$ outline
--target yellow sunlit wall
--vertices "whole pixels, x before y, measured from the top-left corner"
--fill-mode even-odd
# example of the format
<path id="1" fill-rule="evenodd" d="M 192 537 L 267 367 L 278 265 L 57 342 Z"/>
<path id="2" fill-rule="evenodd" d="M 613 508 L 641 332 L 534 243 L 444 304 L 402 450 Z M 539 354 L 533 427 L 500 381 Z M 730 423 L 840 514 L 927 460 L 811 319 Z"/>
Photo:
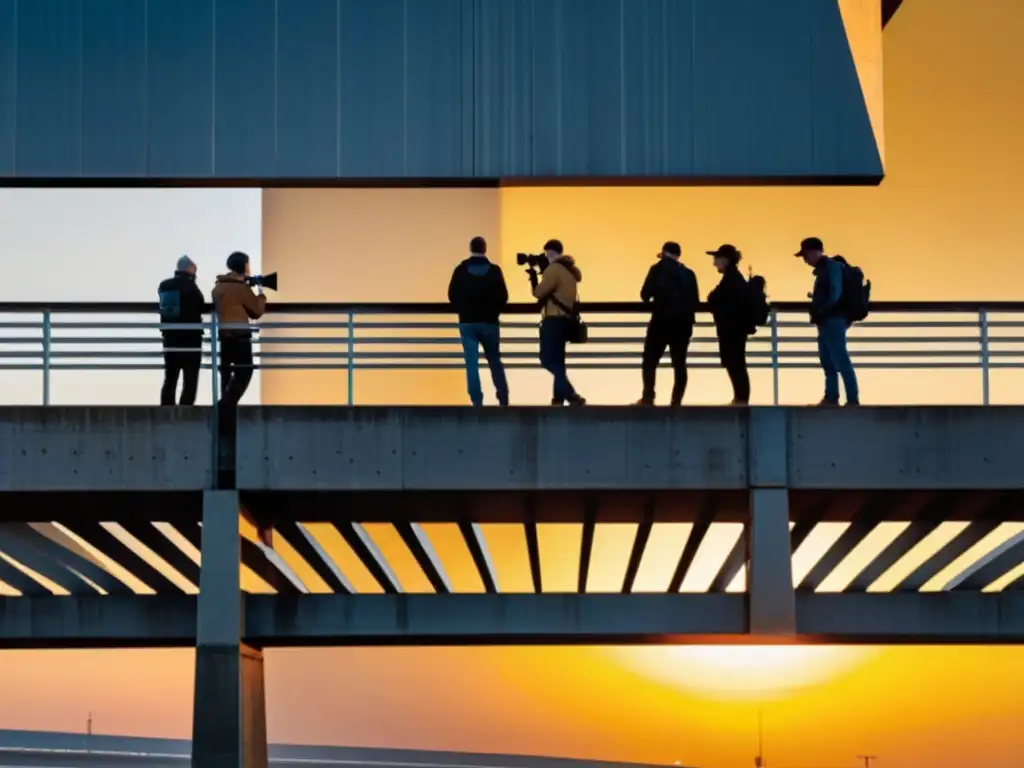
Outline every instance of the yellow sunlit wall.
<path id="1" fill-rule="evenodd" d="M 702 251 L 724 241 L 736 241 L 779 299 L 800 299 L 810 284 L 806 268 L 790 256 L 800 238 L 813 233 L 866 268 L 879 299 L 1020 299 L 1024 275 L 1018 243 L 1024 192 L 1019 172 L 1024 166 L 1024 3 L 1019 0 L 908 0 L 885 32 L 886 179 L 880 187 L 864 189 L 513 189 L 494 194 L 487 205 L 461 200 L 465 221 L 420 213 L 428 203 L 360 208 L 357 199 L 333 213 L 338 241 L 324 242 L 300 226 L 302 210 L 291 209 L 289 228 L 267 234 L 264 259 L 282 271 L 282 296 L 295 300 L 440 300 L 450 267 L 462 254 L 467 236 L 480 230 L 507 256 L 559 235 L 583 263 L 585 299 L 632 298 L 653 251 L 668 237 L 681 241 L 706 293 L 714 280 Z M 780 768 L 853 768 L 856 754 L 879 754 L 879 768 L 1020 768 L 1024 745 L 1023 651 L 1019 647 L 839 649 L 793 661 L 792 651 L 661 649 L 459 649 L 293 650 L 268 652 L 270 737 L 279 741 L 549 753 L 725 768 L 750 765 L 756 748 L 757 710 L 762 705 L 768 765 Z M 0 724 L 82 730 L 91 709 L 98 731 L 188 737 L 193 654 L 149 651 L 136 653 L 0 653 Z M 978 396 L 977 380 L 950 374 L 865 375 L 864 400 L 946 401 Z M 702 370 L 694 379 L 694 398 L 725 401 L 724 378 Z M 266 386 L 266 401 L 343 401 L 335 395 Z M 417 382 L 434 401 L 462 398 L 462 380 L 455 375 L 435 386 Z M 375 224 L 358 236 L 365 249 L 341 262 L 340 240 L 371 216 Z M 801 384 L 788 373 L 786 399 L 810 401 L 819 395 L 816 375 Z M 1005 377 L 994 381 L 994 396 L 1019 402 L 1024 388 Z M 433 218 L 446 224 L 429 259 L 423 256 L 423 238 Z M 637 395 L 634 373 L 608 387 L 620 401 Z M 542 400 L 547 383 L 515 379 L 519 391 Z M 516 298 L 525 298 L 525 280 L 508 268 Z M 279 198 L 268 192 L 265 216 L 276 222 Z M 621 536 L 600 541 L 602 551 L 621 551 Z M 509 543 L 488 542 L 504 553 L 521 546 L 511 533 Z M 528 583 L 521 569 L 508 575 L 514 589 Z M 597 381 L 579 379 L 588 396 L 598 395 Z M 388 395 L 412 401 L 414 390 L 394 389 Z M 304 205 L 315 206 L 324 192 L 308 192 Z M 615 574 L 601 573 L 596 587 L 613 583 Z M 574 532 L 555 531 L 547 547 Z"/>

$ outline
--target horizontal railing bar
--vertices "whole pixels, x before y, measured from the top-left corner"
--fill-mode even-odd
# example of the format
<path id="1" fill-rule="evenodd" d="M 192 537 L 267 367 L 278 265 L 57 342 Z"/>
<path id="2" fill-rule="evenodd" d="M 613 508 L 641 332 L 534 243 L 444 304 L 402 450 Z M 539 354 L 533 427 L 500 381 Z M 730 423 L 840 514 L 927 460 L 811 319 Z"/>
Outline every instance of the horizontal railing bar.
<path id="1" fill-rule="evenodd" d="M 857 368 L 893 370 L 979 370 L 978 363 L 937 362 L 915 362 L 893 363 L 863 361 L 857 364 Z M 164 366 L 157 364 L 81 364 L 55 363 L 48 367 L 48 371 L 162 371 Z M 394 363 L 355 363 L 351 368 L 357 370 L 459 370 L 464 368 L 464 363 L 457 362 Z M 332 371 L 344 372 L 350 368 L 347 364 L 257 364 L 253 367 L 258 370 Z M 576 369 L 625 370 L 639 370 L 640 364 L 574 362 L 570 359 L 568 367 Z M 821 370 L 818 362 L 797 363 L 788 361 L 777 366 L 783 370 Z M 44 371 L 42 364 L 0 364 L 0 371 Z M 1019 363 L 992 363 L 989 368 L 996 369 L 1017 370 L 1024 369 L 1024 360 Z M 505 365 L 505 369 L 524 369 L 541 370 L 539 364 L 511 362 Z M 721 366 L 716 362 L 698 362 L 687 366 L 692 369 L 717 369 Z M 758 370 L 771 370 L 774 366 L 770 363 L 748 362 L 748 368 Z M 670 363 L 662 362 L 660 368 L 671 369 Z M 210 370 L 210 364 L 202 364 L 202 370 Z"/>
<path id="2" fill-rule="evenodd" d="M 980 336 L 863 336 L 855 334 L 848 338 L 848 344 L 882 343 L 887 344 L 980 344 Z M 156 336 L 120 337 L 51 337 L 49 345 L 150 345 L 163 344 L 162 337 Z M 353 336 L 350 341 L 355 345 L 424 345 L 461 344 L 459 336 L 455 334 L 447 337 L 393 337 Z M 350 340 L 348 336 L 316 337 L 262 337 L 252 340 L 259 345 L 347 345 Z M 591 336 L 588 344 L 638 344 L 644 341 L 643 335 L 630 336 Z M 6 346 L 25 345 L 40 345 L 43 337 L 0 337 L 0 345 Z M 537 335 L 504 335 L 501 340 L 503 344 L 538 343 Z M 778 343 L 817 343 L 817 338 L 810 336 L 781 336 Z M 988 337 L 989 344 L 1024 343 L 1024 337 Z M 694 336 L 690 343 L 716 343 L 718 338 L 713 336 Z M 749 344 L 771 344 L 769 336 L 755 336 L 749 338 Z M 209 346 L 210 340 L 204 337 L 203 344 Z"/>
<path id="3" fill-rule="evenodd" d="M 450 314 L 450 305 L 445 302 L 368 303 L 269 302 L 267 314 L 326 314 L 351 312 L 370 314 Z M 94 314 L 142 314 L 159 312 L 157 302 L 0 302 L 0 314 L 43 312 L 67 314 L 73 313 Z M 871 304 L 874 313 L 893 312 L 940 313 L 965 312 L 1024 312 L 1024 301 L 878 301 Z M 649 313 L 651 306 L 640 302 L 588 302 L 583 304 L 585 311 L 609 313 Z M 809 303 L 805 301 L 781 301 L 772 303 L 778 312 L 809 311 Z M 508 314 L 534 314 L 538 307 L 536 302 L 510 303 L 504 311 Z M 699 309 L 706 310 L 708 305 L 702 304 Z M 204 311 L 209 312 L 211 308 L 207 303 Z"/>

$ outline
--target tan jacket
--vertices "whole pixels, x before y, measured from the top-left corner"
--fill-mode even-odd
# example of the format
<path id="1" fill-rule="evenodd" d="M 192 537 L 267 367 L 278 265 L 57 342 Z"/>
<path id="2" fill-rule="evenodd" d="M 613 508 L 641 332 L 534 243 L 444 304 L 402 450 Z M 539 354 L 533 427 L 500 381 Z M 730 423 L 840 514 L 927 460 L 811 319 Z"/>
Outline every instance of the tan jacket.
<path id="1" fill-rule="evenodd" d="M 533 290 L 534 297 L 541 301 L 542 307 L 542 317 L 561 317 L 569 314 L 548 297 L 554 297 L 565 306 L 570 308 L 574 306 L 578 299 L 578 285 L 582 280 L 582 273 L 575 263 L 573 257 L 567 255 L 559 258 L 552 262 L 544 272 L 538 286 Z"/>
<path id="2" fill-rule="evenodd" d="M 245 323 L 261 318 L 266 308 L 266 296 L 256 295 L 246 282 L 244 276 L 233 272 L 216 277 L 216 284 L 212 292 L 212 299 L 217 309 L 219 322 L 224 325 Z M 242 329 L 224 329 L 222 335 L 247 335 L 249 331 Z"/>

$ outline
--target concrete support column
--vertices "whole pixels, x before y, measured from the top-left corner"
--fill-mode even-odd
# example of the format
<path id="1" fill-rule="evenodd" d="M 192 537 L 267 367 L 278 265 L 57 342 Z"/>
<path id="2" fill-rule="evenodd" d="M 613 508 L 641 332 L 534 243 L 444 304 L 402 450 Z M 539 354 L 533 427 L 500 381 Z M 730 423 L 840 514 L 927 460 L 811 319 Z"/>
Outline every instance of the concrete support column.
<path id="1" fill-rule="evenodd" d="M 268 755 L 262 650 L 244 645 L 241 640 L 244 626 L 244 600 L 240 585 L 239 501 L 237 491 L 206 491 L 204 495 L 202 545 L 202 562 L 198 603 L 196 664 L 193 715 L 192 768 L 268 768 Z"/>
<path id="2" fill-rule="evenodd" d="M 746 529 L 748 572 L 747 586 L 748 630 L 752 635 L 792 635 L 796 633 L 796 614 L 790 542 L 787 437 L 788 426 L 786 408 L 751 408 L 748 435 L 748 482 L 750 490 L 750 519 Z"/>

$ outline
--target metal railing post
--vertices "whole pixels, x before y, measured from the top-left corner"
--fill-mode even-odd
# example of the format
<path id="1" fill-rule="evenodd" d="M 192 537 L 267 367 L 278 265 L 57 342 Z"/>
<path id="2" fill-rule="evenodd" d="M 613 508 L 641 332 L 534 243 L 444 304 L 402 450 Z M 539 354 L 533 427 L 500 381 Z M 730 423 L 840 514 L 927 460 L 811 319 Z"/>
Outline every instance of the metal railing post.
<path id="1" fill-rule="evenodd" d="M 986 309 L 980 309 L 979 314 L 980 341 L 982 380 L 982 395 L 983 405 L 990 405 L 990 364 L 989 331 L 988 313 Z"/>
<path id="2" fill-rule="evenodd" d="M 218 402 L 219 398 L 219 351 L 218 347 L 219 343 L 219 325 L 216 308 L 211 309 L 210 338 L 211 379 L 212 387 L 212 397 L 211 404 L 215 406 Z"/>
<path id="3" fill-rule="evenodd" d="M 777 310 L 773 307 L 770 314 L 771 326 L 771 359 L 773 383 L 773 404 L 777 406 L 780 400 L 780 369 L 779 350 L 778 319 Z"/>
<path id="4" fill-rule="evenodd" d="M 355 314 L 351 309 L 348 313 L 347 336 L 347 405 L 351 407 L 354 403 L 354 334 L 355 326 L 354 322 Z"/>
<path id="5" fill-rule="evenodd" d="M 46 406 L 50 405 L 51 395 L 51 384 L 50 380 L 51 370 L 51 357 L 52 331 L 51 314 L 50 310 L 44 310 L 42 320 L 42 404 Z"/>

